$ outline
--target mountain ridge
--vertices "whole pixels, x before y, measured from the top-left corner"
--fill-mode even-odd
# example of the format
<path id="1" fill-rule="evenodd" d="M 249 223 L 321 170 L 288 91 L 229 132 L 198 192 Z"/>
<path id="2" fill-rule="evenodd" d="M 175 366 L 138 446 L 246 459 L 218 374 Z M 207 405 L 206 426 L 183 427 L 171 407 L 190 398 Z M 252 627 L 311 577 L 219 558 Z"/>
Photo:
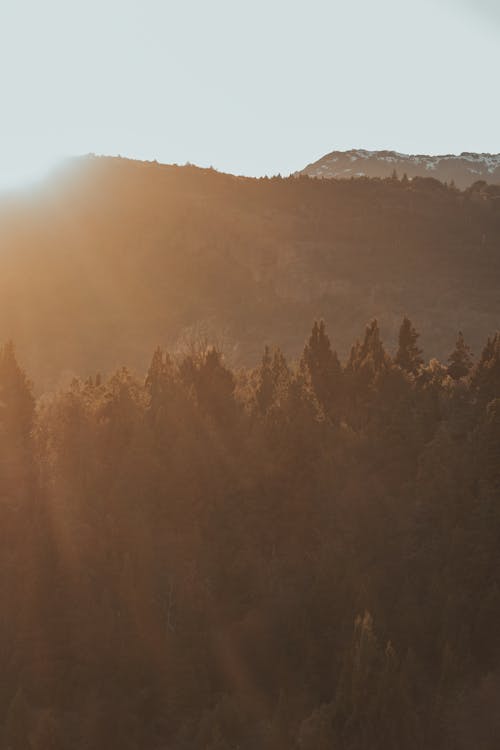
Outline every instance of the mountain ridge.
<path id="1" fill-rule="evenodd" d="M 479 185 L 462 193 L 433 179 L 393 180 L 312 180 L 305 177 L 247 178 L 189 166 L 172 166 L 105 157 L 81 160 L 43 188 L 0 205 L 0 341 L 13 340 L 30 375 L 45 389 L 55 384 L 62 371 L 80 373 L 90 367 L 105 373 L 124 364 L 143 372 L 158 344 L 174 352 L 195 336 L 223 339 L 233 365 L 257 364 L 265 344 L 281 344 L 287 357 L 299 357 L 314 319 L 325 319 L 334 346 L 342 358 L 370 320 L 377 317 L 385 340 L 394 345 L 402 318 L 408 314 L 421 334 L 426 357 L 446 358 L 460 328 L 477 355 L 488 335 L 500 327 L 500 187 Z"/>
<path id="2" fill-rule="evenodd" d="M 454 183 L 459 189 L 464 189 L 480 179 L 493 184 L 500 183 L 500 154 L 469 152 L 465 151 L 460 154 L 440 154 L 436 155 L 414 154 L 406 154 L 391 150 L 372 151 L 364 149 L 353 149 L 346 151 L 332 151 L 294 174 L 320 178 L 389 177 L 395 171 L 401 178 L 405 173 L 409 179 L 418 176 L 431 176 L 443 182 Z"/>

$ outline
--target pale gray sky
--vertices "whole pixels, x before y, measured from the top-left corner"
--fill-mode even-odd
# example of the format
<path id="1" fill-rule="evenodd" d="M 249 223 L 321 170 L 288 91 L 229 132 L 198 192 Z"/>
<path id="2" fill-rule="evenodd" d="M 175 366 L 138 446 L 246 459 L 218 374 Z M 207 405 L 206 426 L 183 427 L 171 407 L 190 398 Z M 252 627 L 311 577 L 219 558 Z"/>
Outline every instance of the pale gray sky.
<path id="1" fill-rule="evenodd" d="M 0 0 L 0 186 L 12 185 L 38 173 L 60 156 L 92 152 L 179 163 L 187 161 L 236 173 L 253 175 L 290 173 L 334 149 L 387 148 L 416 153 L 445 153 L 469 150 L 500 152 L 500 2 L 494 0 L 275 0 L 27 0 Z"/>

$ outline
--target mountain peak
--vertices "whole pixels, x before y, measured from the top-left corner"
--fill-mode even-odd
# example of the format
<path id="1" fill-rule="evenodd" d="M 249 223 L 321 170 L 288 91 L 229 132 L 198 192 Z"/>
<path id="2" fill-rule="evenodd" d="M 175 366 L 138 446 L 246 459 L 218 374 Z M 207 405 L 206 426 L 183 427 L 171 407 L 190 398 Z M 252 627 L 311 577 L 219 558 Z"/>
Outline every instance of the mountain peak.
<path id="1" fill-rule="evenodd" d="M 491 183 L 500 183 L 500 154 L 464 152 L 458 155 L 454 154 L 429 155 L 417 154 L 405 154 L 390 150 L 371 151 L 364 149 L 353 149 L 346 151 L 333 151 L 307 166 L 297 174 L 320 178 L 382 177 L 390 177 L 395 170 L 401 177 L 404 173 L 410 178 L 421 176 L 431 176 L 444 182 L 454 182 L 458 188 L 466 188 L 478 180 L 484 180 Z"/>

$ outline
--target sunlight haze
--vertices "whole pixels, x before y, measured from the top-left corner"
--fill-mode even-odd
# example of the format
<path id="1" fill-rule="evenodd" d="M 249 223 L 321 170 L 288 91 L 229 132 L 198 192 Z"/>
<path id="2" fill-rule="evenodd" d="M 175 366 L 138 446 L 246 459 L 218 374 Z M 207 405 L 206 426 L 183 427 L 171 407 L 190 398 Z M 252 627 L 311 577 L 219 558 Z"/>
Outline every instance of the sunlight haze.
<path id="1" fill-rule="evenodd" d="M 500 0 L 0 0 L 0 750 L 500 750 Z"/>
<path id="2" fill-rule="evenodd" d="M 227 0 L 174 2 L 169 0 L 73 1 L 3 0 L 0 6 L 0 88 L 1 94 L 0 189 L 23 184 L 42 176 L 61 157 L 92 152 L 172 163 L 193 163 L 235 173 L 253 175 L 289 173 L 337 148 L 393 149 L 411 153 L 445 153 L 467 151 L 500 152 L 497 76 L 500 65 L 500 24 L 496 2 L 464 0 L 414 3 L 404 0 L 342 2 L 317 0 L 308 3 L 280 0 L 245 3 Z"/>

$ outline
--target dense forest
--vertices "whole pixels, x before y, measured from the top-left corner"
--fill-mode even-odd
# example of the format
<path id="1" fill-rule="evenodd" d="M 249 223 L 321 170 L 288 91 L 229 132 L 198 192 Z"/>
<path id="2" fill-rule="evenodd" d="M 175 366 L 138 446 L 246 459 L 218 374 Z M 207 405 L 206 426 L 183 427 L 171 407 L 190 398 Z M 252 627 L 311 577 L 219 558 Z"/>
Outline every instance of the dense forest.
<path id="1" fill-rule="evenodd" d="M 143 379 L 122 368 L 106 379 L 96 374 L 37 398 L 10 342 L 0 350 L 0 747 L 12 750 L 466 750 L 497 750 L 500 726 L 500 334 L 491 335 L 473 359 L 466 335 L 455 333 L 443 358 L 424 361 L 418 331 L 406 317 L 389 355 L 375 319 L 345 357 L 338 357 L 324 322 L 315 323 L 295 364 L 279 349 L 265 348 L 259 367 L 231 369 L 219 349 L 200 337 L 175 356 L 157 348 Z M 244 188 L 278 195 L 315 193 L 326 210 L 330 196 L 367 191 L 394 191 L 394 201 L 411 201 L 402 185 L 356 186 L 279 181 Z M 467 240 L 477 229 L 472 205 L 456 229 L 462 263 L 477 264 L 467 253 Z M 434 186 L 445 220 L 451 219 L 456 196 Z M 394 226 L 394 258 L 400 237 L 416 233 L 416 224 Z M 425 196 L 414 195 L 415 212 L 427 204 Z M 488 238 L 476 250 L 487 253 Z"/>
<path id="2" fill-rule="evenodd" d="M 479 352 L 485 331 L 496 330 L 500 323 L 500 187 L 479 182 L 463 192 L 430 178 L 322 180 L 303 177 L 248 179 L 188 166 L 180 167 L 118 159 L 90 157 L 73 162 L 37 189 L 0 199 L 0 341 L 13 340 L 40 393 L 85 372 L 89 364 L 106 374 L 124 363 L 142 373 L 157 345 L 176 353 L 198 332 L 220 343 L 231 366 L 254 366 L 265 343 L 279 342 L 286 357 L 298 358 L 312 320 L 324 318 L 341 357 L 347 357 L 350 345 L 367 321 L 377 317 L 384 340 L 395 342 L 400 321 L 407 313 L 420 331 L 429 357 L 445 358 L 456 331 L 461 328 L 474 351 Z"/>

